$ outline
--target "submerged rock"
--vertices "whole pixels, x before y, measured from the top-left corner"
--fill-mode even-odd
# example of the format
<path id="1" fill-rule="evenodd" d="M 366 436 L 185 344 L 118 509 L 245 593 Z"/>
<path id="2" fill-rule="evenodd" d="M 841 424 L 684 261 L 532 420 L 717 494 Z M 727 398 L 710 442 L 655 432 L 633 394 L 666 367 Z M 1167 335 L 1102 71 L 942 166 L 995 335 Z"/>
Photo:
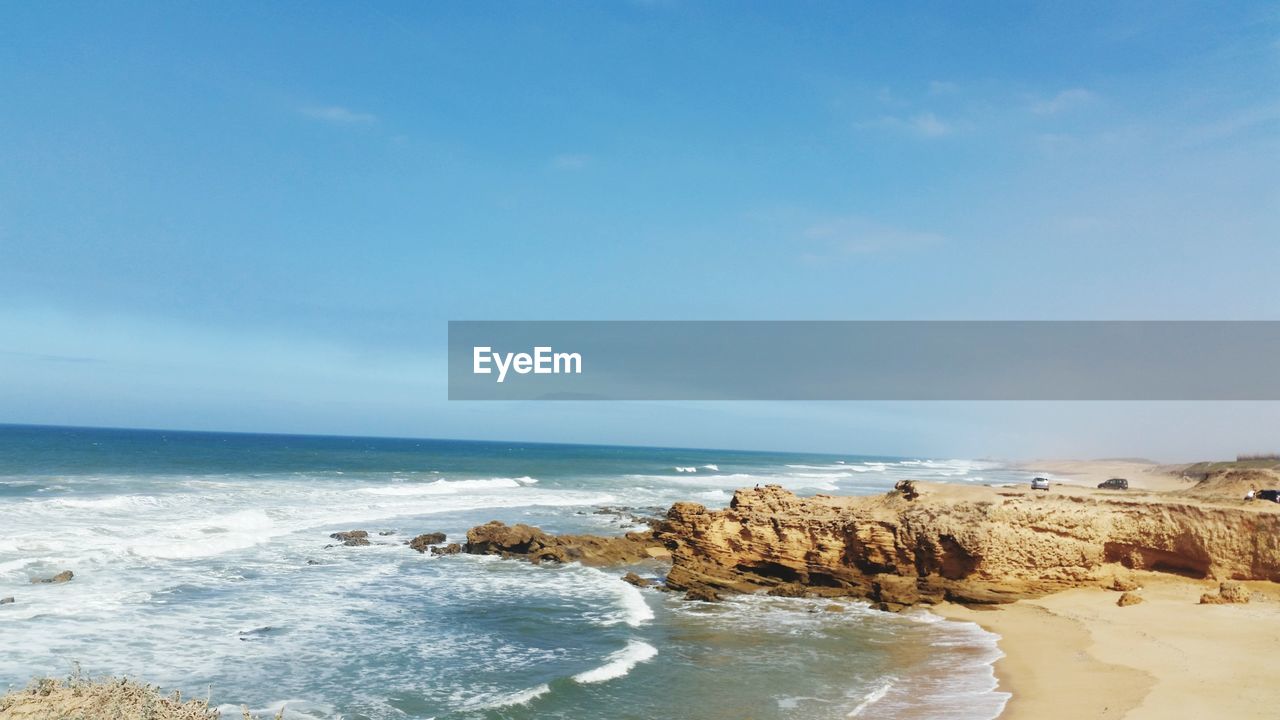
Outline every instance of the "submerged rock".
<path id="1" fill-rule="evenodd" d="M 445 533 L 439 532 L 432 532 L 419 535 L 415 537 L 407 543 L 409 547 L 420 553 L 425 553 L 433 545 L 444 543 L 447 537 Z"/>
<path id="2" fill-rule="evenodd" d="M 48 578 L 31 578 L 31 584 L 57 584 L 69 582 L 74 578 L 74 573 L 68 569 Z"/>
<path id="3" fill-rule="evenodd" d="M 260 627 L 238 632 L 238 636 L 241 641 L 247 641 L 259 639 L 266 634 L 273 632 L 274 628 L 271 626 L 264 626 Z"/>
<path id="4" fill-rule="evenodd" d="M 11 604 L 15 604 L 15 598 L 11 596 L 9 597 L 0 598 L 0 605 Z"/>
<path id="5" fill-rule="evenodd" d="M 370 545 L 369 536 L 368 532 L 364 530 L 351 530 L 353 531 L 338 532 L 332 534 L 328 537 L 341 541 L 344 546 L 365 546 Z"/>

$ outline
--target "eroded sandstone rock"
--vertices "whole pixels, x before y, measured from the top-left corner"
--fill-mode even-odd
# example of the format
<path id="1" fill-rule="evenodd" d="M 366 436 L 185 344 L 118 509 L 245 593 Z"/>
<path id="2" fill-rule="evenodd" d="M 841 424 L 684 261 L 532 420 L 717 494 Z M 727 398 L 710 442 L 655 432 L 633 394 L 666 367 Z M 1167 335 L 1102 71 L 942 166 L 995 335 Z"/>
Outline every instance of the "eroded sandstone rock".
<path id="1" fill-rule="evenodd" d="M 1250 592 L 1237 581 L 1225 581 L 1220 584 L 1218 592 L 1202 594 L 1199 604 L 1244 604 L 1250 601 Z"/>
<path id="2" fill-rule="evenodd" d="M 445 533 L 439 532 L 421 534 L 415 537 L 407 543 L 411 549 L 413 549 L 420 553 L 426 553 L 431 546 L 444 543 L 447 537 Z"/>
<path id="3" fill-rule="evenodd" d="M 433 555 L 448 555 L 457 554 L 462 551 L 462 546 L 458 543 L 449 543 L 448 545 L 440 546 L 432 546 L 429 552 Z"/>
<path id="4" fill-rule="evenodd" d="M 1139 584 L 1133 579 L 1129 577 L 1115 576 L 1106 587 L 1107 589 L 1124 592 L 1133 591 L 1139 589 Z"/>
<path id="5" fill-rule="evenodd" d="M 620 537 L 607 537 L 591 535 L 551 535 L 538 528 L 523 524 L 508 526 L 498 520 L 468 530 L 466 544 L 462 546 L 462 551 L 471 554 L 494 554 L 506 557 L 519 556 L 534 562 L 579 562 L 585 565 L 600 566 L 630 564 L 652 559 L 648 550 L 663 547 L 652 531 L 632 532 Z"/>
<path id="6" fill-rule="evenodd" d="M 627 572 L 622 578 L 622 580 L 634 586 L 643 588 L 648 587 L 654 583 L 650 580 L 643 577 L 634 572 Z"/>
<path id="7" fill-rule="evenodd" d="M 1116 604 L 1121 607 L 1125 607 L 1138 604 L 1143 602 L 1143 598 L 1139 595 L 1133 592 L 1124 592 L 1118 599 Z"/>
<path id="8" fill-rule="evenodd" d="M 71 581 L 74 577 L 74 573 L 70 570 L 65 570 L 51 577 L 45 578 L 31 578 L 31 584 L 59 584 Z"/>
<path id="9" fill-rule="evenodd" d="M 909 501 L 900 491 L 883 496 L 799 498 L 777 485 L 737 491 L 728 509 L 713 512 L 696 503 L 673 504 L 660 537 L 674 556 L 667 582 L 674 589 L 748 592 L 800 585 L 812 596 L 861 596 L 886 609 L 949 600 L 966 603 L 1003 603 L 1082 585 L 1095 585 L 1114 572 L 1115 564 L 1198 577 L 1230 577 L 1280 580 L 1280 514 L 1209 505 L 1174 497 L 1164 500 L 1058 495 L 1000 494 L 985 488 L 938 487 Z"/>

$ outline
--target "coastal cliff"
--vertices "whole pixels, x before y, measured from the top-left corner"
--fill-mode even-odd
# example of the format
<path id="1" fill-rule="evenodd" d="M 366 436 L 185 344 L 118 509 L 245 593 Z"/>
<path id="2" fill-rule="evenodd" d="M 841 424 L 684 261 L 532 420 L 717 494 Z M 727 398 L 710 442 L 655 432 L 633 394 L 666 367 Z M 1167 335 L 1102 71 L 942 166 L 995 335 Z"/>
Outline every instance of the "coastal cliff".
<path id="1" fill-rule="evenodd" d="M 667 586 L 706 598 L 727 591 L 862 597 L 889 609 L 948 600 L 966 603 L 1004 603 L 1107 580 L 1119 567 L 1168 572 L 1198 578 L 1280 580 L 1280 513 L 1263 505 L 1235 507 L 1175 497 L 1043 493 L 982 487 L 924 486 L 924 491 L 862 497 L 798 497 L 777 485 L 737 491 L 728 509 L 714 511 L 693 503 L 675 503 L 658 535 L 673 555 Z"/>

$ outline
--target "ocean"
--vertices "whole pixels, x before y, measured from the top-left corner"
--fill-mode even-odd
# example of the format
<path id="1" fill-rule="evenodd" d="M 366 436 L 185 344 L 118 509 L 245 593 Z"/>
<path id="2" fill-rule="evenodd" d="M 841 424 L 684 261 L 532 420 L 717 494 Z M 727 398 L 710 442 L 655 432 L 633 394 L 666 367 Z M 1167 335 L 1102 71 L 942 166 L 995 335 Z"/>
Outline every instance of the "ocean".
<path id="1" fill-rule="evenodd" d="M 655 514 L 679 499 L 723 508 L 737 487 L 776 482 L 802 495 L 882 493 L 902 478 L 967 482 L 1025 481 L 1028 474 L 979 461 L 737 451 L 428 440 L 0 426 L 0 596 L 16 600 L 0 607 L 0 690 L 22 686 L 35 675 L 125 675 L 203 698 L 237 718 L 241 707 L 297 719 L 672 719 L 993 718 L 1008 697 L 994 688 L 995 635 L 920 611 L 886 614 L 859 602 L 795 599 L 745 595 L 717 605 L 682 601 L 677 594 L 633 587 L 619 579 L 628 569 L 656 578 L 659 566 L 599 569 L 460 555 L 433 558 L 404 547 L 411 536 L 437 530 L 459 543 L 469 527 L 493 520 L 534 524 L 553 532 L 621 533 L 636 527 L 635 515 Z M 368 529 L 373 545 L 331 548 L 330 532 Z M 30 584 L 68 568 L 76 574 L 69 584 Z"/>

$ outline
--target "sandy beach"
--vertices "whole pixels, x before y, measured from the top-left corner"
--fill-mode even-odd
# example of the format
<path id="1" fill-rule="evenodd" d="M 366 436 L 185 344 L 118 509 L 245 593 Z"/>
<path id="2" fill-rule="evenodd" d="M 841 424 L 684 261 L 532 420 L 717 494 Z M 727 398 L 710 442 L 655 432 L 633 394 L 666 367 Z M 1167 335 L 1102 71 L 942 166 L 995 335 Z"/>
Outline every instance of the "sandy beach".
<path id="1" fill-rule="evenodd" d="M 1280 585 L 1267 582 L 1243 583 L 1253 593 L 1249 604 L 1199 605 L 1200 595 L 1216 591 L 1218 582 L 1179 577 L 1168 573 L 1136 572 L 1117 566 L 1116 573 L 1139 582 L 1142 604 L 1117 607 L 1120 592 L 1099 587 L 1080 588 L 997 606 L 938 605 L 933 611 L 951 619 L 971 621 L 1003 637 L 998 644 L 1006 655 L 994 666 L 1001 688 L 1012 694 L 1002 719 L 1110 718 L 1145 719 L 1229 717 L 1234 718 L 1274 718 L 1280 705 L 1280 688 L 1261 660 L 1280 653 Z M 1038 460 L 1020 463 L 1022 469 L 1051 475 L 1060 492 L 1075 493 L 1111 477 L 1127 477 L 1132 491 L 1157 494 L 1185 490 L 1193 484 L 1170 467 L 1137 460 Z"/>
<path id="2" fill-rule="evenodd" d="M 1002 636 L 999 645 L 1006 655 L 994 666 L 1001 688 L 1013 694 L 1001 719 L 1014 720 L 1044 720 L 1090 718 L 1162 719 L 1177 718 L 1274 718 L 1280 703 L 1280 687 L 1264 661 L 1280 653 L 1280 588 L 1269 582 L 1244 583 L 1254 593 L 1251 603 L 1240 605 L 1198 605 L 1199 595 L 1216 590 L 1215 582 L 1190 580 L 1159 573 L 1134 573 L 1119 569 L 1140 582 L 1143 603 L 1123 608 L 1115 604 L 1121 593 L 1100 588 L 1082 588 L 999 606 L 938 605 L 934 611 L 950 619 L 971 621 Z"/>

